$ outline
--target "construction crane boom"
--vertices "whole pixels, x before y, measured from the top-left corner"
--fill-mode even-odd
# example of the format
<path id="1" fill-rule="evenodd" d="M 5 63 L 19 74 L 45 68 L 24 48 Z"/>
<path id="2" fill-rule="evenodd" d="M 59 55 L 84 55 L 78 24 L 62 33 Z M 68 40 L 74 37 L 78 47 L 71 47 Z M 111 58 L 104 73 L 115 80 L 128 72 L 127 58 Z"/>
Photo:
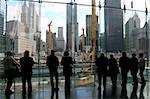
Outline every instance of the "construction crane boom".
<path id="1" fill-rule="evenodd" d="M 84 28 L 82 28 L 83 33 L 82 36 L 82 60 L 83 64 L 85 61 L 84 50 L 85 52 L 84 45 L 85 42 L 84 37 Z"/>
<path id="2" fill-rule="evenodd" d="M 51 54 L 52 46 L 51 42 L 52 40 L 51 28 L 52 24 L 51 26 L 52 22 L 51 20 L 50 23 L 48 25 L 49 30 L 48 31 L 48 37 L 47 42 L 48 40 L 47 45 L 48 56 L 49 55 Z"/>

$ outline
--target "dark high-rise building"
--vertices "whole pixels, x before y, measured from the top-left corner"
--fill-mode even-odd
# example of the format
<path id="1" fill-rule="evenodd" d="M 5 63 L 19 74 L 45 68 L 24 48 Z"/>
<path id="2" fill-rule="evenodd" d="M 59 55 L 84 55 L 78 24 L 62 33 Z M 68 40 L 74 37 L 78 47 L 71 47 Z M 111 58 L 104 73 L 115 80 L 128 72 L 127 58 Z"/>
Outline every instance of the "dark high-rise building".
<path id="1" fill-rule="evenodd" d="M 122 51 L 123 49 L 123 11 L 121 9 L 121 0 L 105 0 L 104 16 L 105 24 L 105 50 L 108 52 L 115 52 Z"/>
<path id="2" fill-rule="evenodd" d="M 4 1 L 2 1 L 4 0 L 0 1 L 0 52 L 3 52 L 4 48 L 4 41 L 3 43 L 4 39 L 3 35 L 4 33 L 4 14 L 5 16 L 4 7 Z"/>
<path id="3" fill-rule="evenodd" d="M 87 50 L 90 50 L 92 47 L 92 15 L 86 15 L 86 44 Z M 99 25 L 97 24 L 96 33 L 96 39 L 98 39 L 98 34 L 99 30 L 98 32 L 99 28 L 98 29 Z M 96 16 L 96 22 L 98 23 L 98 16 Z"/>
<path id="4" fill-rule="evenodd" d="M 78 49 L 78 30 L 77 15 L 77 5 L 75 2 L 74 5 L 71 1 L 71 3 L 67 4 L 67 20 L 66 24 L 67 22 L 66 29 L 66 49 L 69 50 L 73 50 L 77 51 Z"/>

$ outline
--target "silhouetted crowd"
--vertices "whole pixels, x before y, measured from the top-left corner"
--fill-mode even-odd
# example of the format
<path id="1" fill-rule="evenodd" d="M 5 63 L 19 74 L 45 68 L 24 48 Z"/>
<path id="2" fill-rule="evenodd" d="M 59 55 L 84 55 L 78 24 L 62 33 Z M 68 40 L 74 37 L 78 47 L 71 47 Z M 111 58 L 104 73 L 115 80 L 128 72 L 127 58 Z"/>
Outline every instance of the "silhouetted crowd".
<path id="1" fill-rule="evenodd" d="M 127 52 L 123 52 L 121 58 L 120 56 L 119 61 L 116 60 L 112 54 L 111 54 L 109 59 L 103 54 L 105 53 L 101 53 L 99 58 L 97 58 L 96 63 L 95 61 L 97 67 L 97 71 L 99 84 L 99 89 L 101 89 L 101 81 L 103 77 L 103 85 L 105 89 L 106 85 L 106 77 L 109 76 L 111 77 L 112 85 L 113 88 L 116 88 L 117 84 L 117 76 L 120 71 L 121 73 L 122 78 L 122 82 L 121 86 L 123 87 L 126 87 L 127 81 L 128 72 L 130 71 L 133 79 L 133 85 L 137 87 L 138 85 L 138 80 L 137 75 L 139 70 L 140 79 L 141 77 L 141 82 L 139 83 L 144 84 L 145 84 L 145 80 L 143 74 L 145 67 L 145 61 L 143 53 L 140 53 L 138 58 L 137 58 L 135 53 L 133 53 L 131 58 L 128 57 L 126 53 Z"/>
<path id="2" fill-rule="evenodd" d="M 107 77 L 108 75 L 111 79 L 112 83 L 112 88 L 116 88 L 117 86 L 117 79 L 118 73 L 121 73 L 122 78 L 122 82 L 121 86 L 124 88 L 125 88 L 127 84 L 127 79 L 128 73 L 130 70 L 133 80 L 133 84 L 136 88 L 138 85 L 138 79 L 137 75 L 139 71 L 139 73 L 141 80 L 140 84 L 144 84 L 146 83 L 144 78 L 143 73 L 145 69 L 145 59 L 143 53 L 140 53 L 138 58 L 137 58 L 135 53 L 133 53 L 131 58 L 128 57 L 126 53 L 127 52 L 123 52 L 121 57 L 120 57 L 118 61 L 114 58 L 113 54 L 110 55 L 110 58 L 107 58 L 102 52 L 95 62 L 96 64 L 98 77 L 98 81 L 99 85 L 98 89 L 101 90 L 101 81 L 103 81 L 103 85 L 104 89 L 106 87 Z M 16 77 L 21 76 L 22 80 L 22 94 L 25 99 L 26 96 L 26 92 L 27 94 L 28 92 L 28 97 L 31 97 L 32 95 L 32 80 L 31 82 L 32 76 L 32 67 L 34 63 L 33 58 L 32 59 L 29 55 L 29 51 L 25 51 L 24 54 L 24 55 L 21 59 L 20 57 L 20 62 L 17 62 L 14 58 L 12 53 L 8 51 L 6 54 L 6 56 L 3 61 L 4 67 L 4 72 L 7 79 L 7 85 L 5 91 L 5 95 L 8 96 L 9 96 L 14 93 L 11 91 L 11 87 L 13 82 Z M 50 81 L 52 90 L 51 99 L 53 99 L 54 95 L 54 93 L 55 91 L 57 95 L 56 98 L 58 99 L 58 93 L 59 89 L 58 84 L 58 70 L 57 72 L 58 66 L 61 64 L 63 67 L 63 74 L 65 78 L 65 93 L 66 99 L 69 97 L 70 97 L 71 81 L 72 71 L 73 60 L 71 56 L 69 56 L 69 52 L 67 51 L 64 52 L 64 55 L 61 60 L 61 62 L 59 65 L 59 61 L 58 59 L 55 55 L 55 51 L 52 50 L 50 55 L 47 56 L 46 65 L 48 66 L 50 77 Z M 26 91 L 26 81 L 28 86 L 27 92 Z M 54 81 L 54 76 L 55 78 L 55 84 Z"/>

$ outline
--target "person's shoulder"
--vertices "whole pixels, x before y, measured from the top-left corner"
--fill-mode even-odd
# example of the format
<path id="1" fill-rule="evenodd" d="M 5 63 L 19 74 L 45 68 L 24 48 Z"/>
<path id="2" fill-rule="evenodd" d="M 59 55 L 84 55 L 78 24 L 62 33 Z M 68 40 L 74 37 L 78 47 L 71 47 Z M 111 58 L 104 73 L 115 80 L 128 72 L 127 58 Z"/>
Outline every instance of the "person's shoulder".
<path id="1" fill-rule="evenodd" d="M 33 60 L 32 56 L 31 58 L 30 56 L 29 58 Z"/>
<path id="2" fill-rule="evenodd" d="M 53 57 L 57 58 L 59 57 L 55 56 Z"/>
<path id="3" fill-rule="evenodd" d="M 24 57 L 21 57 L 20 60 L 24 59 Z"/>

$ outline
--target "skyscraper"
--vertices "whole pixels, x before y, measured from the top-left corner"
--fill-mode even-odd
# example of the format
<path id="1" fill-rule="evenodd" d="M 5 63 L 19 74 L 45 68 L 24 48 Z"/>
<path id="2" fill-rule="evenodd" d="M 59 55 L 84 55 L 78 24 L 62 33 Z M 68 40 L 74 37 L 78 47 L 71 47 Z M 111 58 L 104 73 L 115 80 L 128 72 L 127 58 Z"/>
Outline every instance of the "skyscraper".
<path id="1" fill-rule="evenodd" d="M 58 38 L 56 40 L 56 44 L 57 50 L 62 51 L 66 50 L 64 48 L 65 46 L 64 45 L 65 43 L 63 35 L 63 27 L 58 27 Z"/>
<path id="2" fill-rule="evenodd" d="M 4 0 L 0 1 L 0 52 L 3 52 L 4 46 L 3 42 L 4 40 L 3 41 L 4 28 L 4 1 L 2 1 Z"/>
<path id="3" fill-rule="evenodd" d="M 92 15 L 86 15 L 86 49 L 89 51 L 91 49 L 92 45 Z M 96 31 L 96 35 L 97 38 L 98 31 L 98 24 L 97 25 Z M 98 16 L 96 16 L 96 22 L 97 24 L 98 22 Z M 95 40 L 96 39 L 97 39 L 96 37 Z"/>
<path id="4" fill-rule="evenodd" d="M 38 22 L 39 24 L 38 19 L 39 21 L 39 16 L 37 14 L 35 10 L 35 7 L 33 2 L 29 2 L 28 5 L 30 6 L 27 6 L 27 1 L 24 1 L 24 4 L 22 6 L 21 21 L 22 22 L 23 22 L 26 27 L 26 31 L 29 32 L 34 33 L 38 31 L 37 27 L 38 29 Z"/>
<path id="5" fill-rule="evenodd" d="M 105 48 L 106 52 L 115 52 L 122 51 L 123 49 L 123 11 L 121 9 L 121 0 L 105 0 L 104 12 L 105 28 Z"/>
<path id="6" fill-rule="evenodd" d="M 135 46 L 138 33 L 139 32 L 134 32 L 137 31 L 139 28 L 140 30 L 140 19 L 137 14 L 136 12 L 135 15 L 131 18 L 129 19 L 125 25 L 125 39 L 126 43 L 125 41 L 125 47 L 128 52 L 133 52 L 137 49 L 136 48 Z"/>
<path id="7" fill-rule="evenodd" d="M 67 16 L 66 20 L 67 18 L 66 31 L 66 49 L 69 50 L 74 50 L 74 48 L 76 52 L 78 49 L 78 30 L 77 15 L 77 4 L 72 2 L 68 4 L 67 5 Z"/>
<path id="8" fill-rule="evenodd" d="M 28 16 L 27 18 L 28 14 L 28 9 L 26 1 L 24 1 L 24 5 L 23 3 L 22 7 L 21 20 L 22 23 L 24 23 L 24 25 L 29 27 L 28 24 Z"/>
<path id="9" fill-rule="evenodd" d="M 58 39 L 64 40 L 62 39 L 64 39 L 63 34 L 63 27 L 58 27 Z"/>
<path id="10" fill-rule="evenodd" d="M 33 2 L 32 1 L 34 0 L 29 0 L 29 3 L 28 1 L 24 1 L 24 4 L 22 6 L 21 21 L 23 23 L 24 23 L 25 28 L 25 32 L 29 34 L 27 35 L 30 35 L 39 36 L 37 35 L 39 31 L 39 16 L 36 11 L 35 8 L 35 6 Z M 35 46 L 36 44 L 36 51 L 37 53 L 40 47 L 39 46 L 39 42 L 38 37 L 35 37 L 36 42 Z"/>

